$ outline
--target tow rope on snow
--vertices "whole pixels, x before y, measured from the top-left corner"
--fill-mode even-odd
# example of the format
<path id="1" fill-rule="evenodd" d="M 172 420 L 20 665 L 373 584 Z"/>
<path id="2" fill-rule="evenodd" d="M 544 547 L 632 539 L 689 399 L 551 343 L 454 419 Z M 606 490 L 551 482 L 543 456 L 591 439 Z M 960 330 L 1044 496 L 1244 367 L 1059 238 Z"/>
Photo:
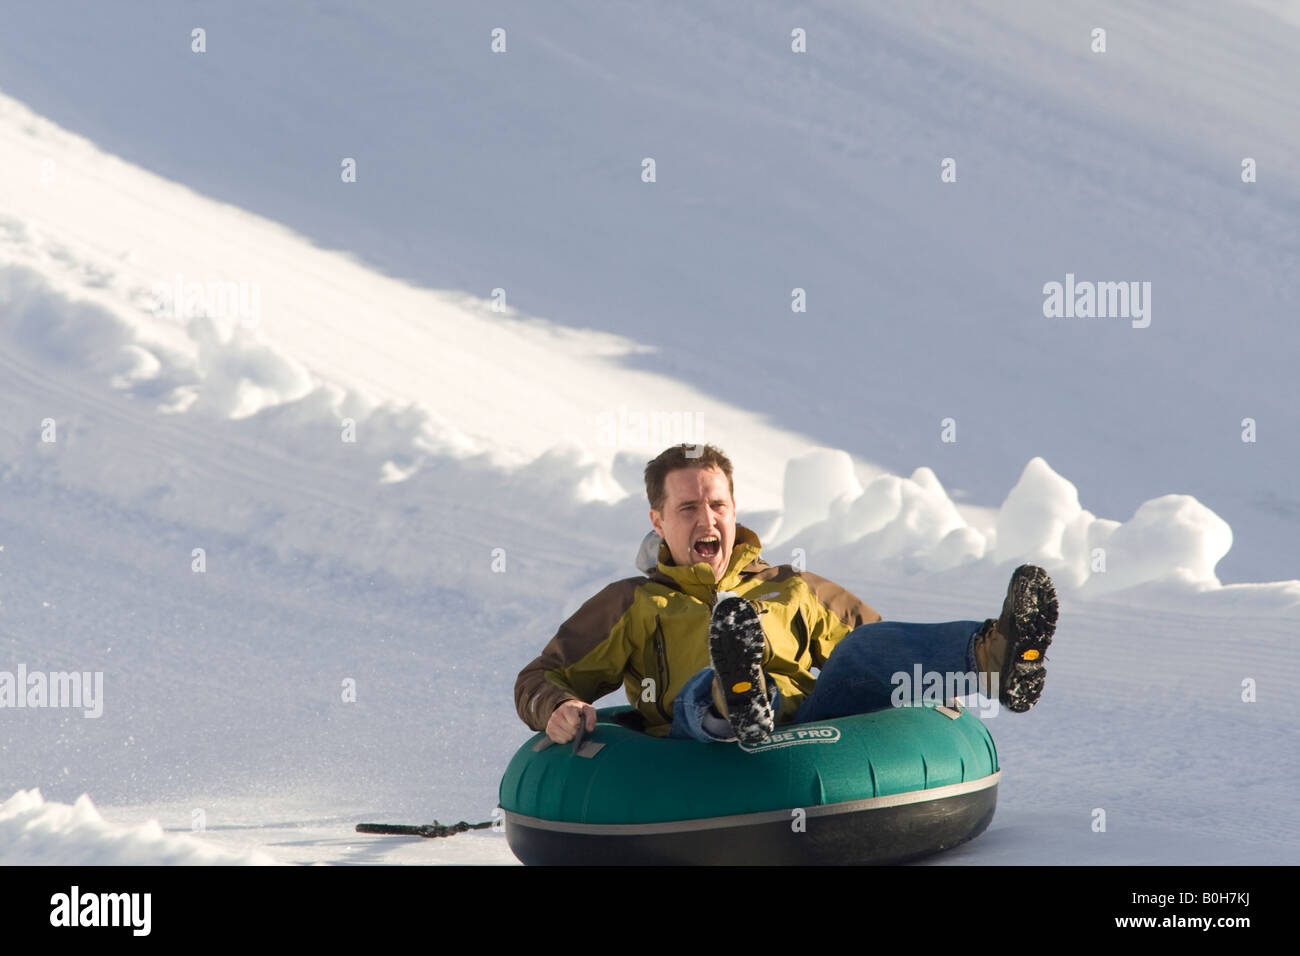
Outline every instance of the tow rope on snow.
<path id="1" fill-rule="evenodd" d="M 430 838 L 448 837 L 469 830 L 485 829 L 491 827 L 494 821 L 489 821 L 472 824 L 463 821 L 450 825 L 443 825 L 436 820 L 430 825 L 411 825 L 364 823 L 358 824 L 355 829 L 358 833 L 393 835 L 409 835 Z"/>
<path id="2" fill-rule="evenodd" d="M 359 833 L 390 835 L 409 835 L 430 838 L 449 837 L 465 831 L 489 828 L 500 821 L 493 820 L 472 824 L 462 821 L 452 825 L 442 825 L 436 820 L 432 824 L 424 825 L 383 824 L 363 823 L 356 825 L 355 831 Z M 595 751 L 583 750 L 583 745 L 586 734 L 585 723 L 580 720 L 572 745 L 572 752 L 579 756 L 591 756 Z M 597 750 L 604 745 L 594 745 Z"/>

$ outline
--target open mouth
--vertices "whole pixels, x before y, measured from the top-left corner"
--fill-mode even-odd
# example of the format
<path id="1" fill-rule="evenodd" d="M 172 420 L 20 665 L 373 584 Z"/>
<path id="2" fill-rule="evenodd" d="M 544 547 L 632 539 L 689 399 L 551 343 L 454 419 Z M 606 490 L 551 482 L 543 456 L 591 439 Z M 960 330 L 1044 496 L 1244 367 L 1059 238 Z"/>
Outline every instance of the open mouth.
<path id="1" fill-rule="evenodd" d="M 711 561 L 720 551 L 721 543 L 720 538 L 716 536 L 706 536 L 694 542 L 693 551 L 707 561 Z"/>

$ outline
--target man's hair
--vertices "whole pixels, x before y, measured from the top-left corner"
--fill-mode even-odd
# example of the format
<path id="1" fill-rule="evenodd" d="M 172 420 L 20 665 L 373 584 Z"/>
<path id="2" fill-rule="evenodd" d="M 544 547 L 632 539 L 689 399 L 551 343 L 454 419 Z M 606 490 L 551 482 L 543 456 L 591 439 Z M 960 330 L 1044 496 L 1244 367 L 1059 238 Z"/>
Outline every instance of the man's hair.
<path id="1" fill-rule="evenodd" d="M 668 448 L 647 464 L 644 474 L 648 500 L 654 510 L 662 513 L 666 497 L 665 484 L 667 476 L 670 472 L 684 468 L 718 468 L 727 478 L 730 494 L 734 500 L 734 488 L 732 464 L 723 451 L 715 446 L 682 443 Z"/>

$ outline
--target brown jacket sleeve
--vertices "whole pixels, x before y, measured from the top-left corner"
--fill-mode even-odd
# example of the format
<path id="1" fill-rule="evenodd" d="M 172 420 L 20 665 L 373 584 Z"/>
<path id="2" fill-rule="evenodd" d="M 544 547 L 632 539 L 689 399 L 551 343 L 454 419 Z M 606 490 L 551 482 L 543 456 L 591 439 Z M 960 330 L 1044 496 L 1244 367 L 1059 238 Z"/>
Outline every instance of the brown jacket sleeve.
<path id="1" fill-rule="evenodd" d="M 882 620 L 881 615 L 850 591 L 818 575 L 803 570 L 800 575 L 809 588 L 813 596 L 825 611 L 823 620 L 815 625 L 809 639 L 814 666 L 821 668 L 835 645 L 857 627 Z"/>
<path id="2" fill-rule="evenodd" d="M 647 580 L 643 577 L 626 579 L 609 585 L 588 601 L 566 621 L 538 656 L 519 673 L 514 691 L 517 714 L 531 729 L 543 731 L 553 711 L 565 700 L 576 699 L 593 702 L 621 685 L 629 654 L 626 613 L 634 602 L 636 590 Z"/>

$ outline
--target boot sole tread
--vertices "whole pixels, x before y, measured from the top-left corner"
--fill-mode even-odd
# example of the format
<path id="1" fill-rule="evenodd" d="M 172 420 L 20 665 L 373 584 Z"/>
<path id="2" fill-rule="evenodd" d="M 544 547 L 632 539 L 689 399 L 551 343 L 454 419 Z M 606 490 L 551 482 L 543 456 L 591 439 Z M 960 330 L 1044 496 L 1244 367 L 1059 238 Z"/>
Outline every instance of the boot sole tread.
<path id="1" fill-rule="evenodd" d="M 718 604 L 710 624 L 709 647 L 711 662 L 722 688 L 728 712 L 728 719 L 741 743 L 760 743 L 769 736 L 775 724 L 770 701 L 764 693 L 762 662 L 766 646 L 758 616 L 750 603 L 742 598 L 731 598 Z M 732 691 L 733 686 L 743 682 L 750 684 L 750 689 L 740 692 Z M 741 602 L 733 607 L 731 602 Z"/>

